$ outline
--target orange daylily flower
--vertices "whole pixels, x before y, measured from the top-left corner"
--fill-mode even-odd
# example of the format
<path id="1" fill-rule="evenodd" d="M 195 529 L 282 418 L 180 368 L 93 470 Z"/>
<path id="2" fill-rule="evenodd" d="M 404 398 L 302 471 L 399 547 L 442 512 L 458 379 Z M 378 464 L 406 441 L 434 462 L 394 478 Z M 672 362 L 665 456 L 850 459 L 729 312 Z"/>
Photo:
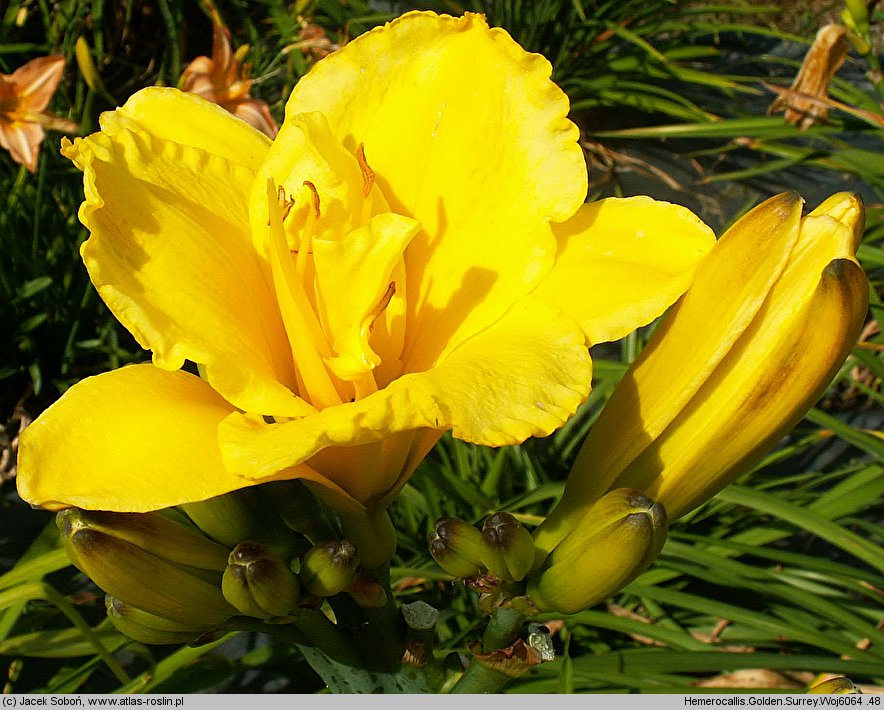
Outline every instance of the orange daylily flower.
<path id="1" fill-rule="evenodd" d="M 0 73 L 0 146 L 9 151 L 13 159 L 18 163 L 26 166 L 30 172 L 35 173 L 39 147 L 45 136 L 45 128 L 64 131 L 76 131 L 76 124 L 53 115 L 45 110 L 60 81 L 66 60 L 63 55 L 51 55 L 31 60 L 9 75 Z"/>
<path id="2" fill-rule="evenodd" d="M 301 25 L 298 41 L 285 47 L 282 52 L 286 54 L 295 50 L 300 50 L 306 58 L 315 62 L 341 48 L 341 44 L 332 42 L 321 27 L 312 23 L 308 19 L 299 18 Z"/>
<path id="3" fill-rule="evenodd" d="M 179 82 L 181 90 L 192 93 L 219 105 L 271 138 L 276 136 L 278 129 L 265 101 L 252 98 L 250 92 L 252 81 L 249 76 L 250 70 L 249 65 L 241 65 L 241 60 L 248 45 L 241 46 L 236 53 L 232 52 L 229 30 L 216 22 L 213 29 L 212 57 L 199 56 L 186 67 Z"/>

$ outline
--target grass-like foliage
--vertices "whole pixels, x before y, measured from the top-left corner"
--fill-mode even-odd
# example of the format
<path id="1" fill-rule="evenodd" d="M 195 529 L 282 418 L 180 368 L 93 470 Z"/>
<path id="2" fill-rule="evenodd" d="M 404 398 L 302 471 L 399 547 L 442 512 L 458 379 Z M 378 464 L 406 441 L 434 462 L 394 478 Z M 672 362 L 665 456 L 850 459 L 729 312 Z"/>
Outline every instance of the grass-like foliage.
<path id="1" fill-rule="evenodd" d="M 880 434 L 884 341 L 879 333 L 884 227 L 884 115 L 879 55 L 883 11 L 854 23 L 847 62 L 832 82 L 828 117 L 804 131 L 765 111 L 776 95 L 770 86 L 788 88 L 818 27 L 834 17 L 811 14 L 785 28 L 778 6 L 635 0 L 487 0 L 420 3 L 310 0 L 218 0 L 213 9 L 231 32 L 234 48 L 248 43 L 254 96 L 265 100 L 278 121 L 289 90 L 323 52 L 414 6 L 451 12 L 478 11 L 554 64 L 554 79 L 567 91 L 589 155 L 595 194 L 648 194 L 692 206 L 719 231 L 728 219 L 775 191 L 792 187 L 808 197 L 854 188 L 865 196 L 869 222 L 858 256 L 872 283 L 871 314 L 861 341 L 822 400 L 780 446 L 741 480 L 674 525 L 662 554 L 652 568 L 608 603 L 563 619 L 547 618 L 557 655 L 508 687 L 510 692 L 696 692 L 717 686 L 739 691 L 761 687 L 802 691 L 817 673 L 840 673 L 868 686 L 884 686 L 884 535 L 880 529 L 884 483 L 884 440 Z M 147 647 L 126 639 L 106 621 L 101 592 L 70 565 L 59 544 L 51 514 L 26 508 L 14 491 L 14 450 L 17 431 L 80 378 L 148 358 L 109 313 L 90 283 L 77 252 L 86 235 L 76 216 L 82 197 L 82 176 L 58 153 L 59 133 L 48 133 L 34 174 L 0 153 L 0 454 L 3 514 L 0 518 L 0 664 L 11 692 L 315 692 L 323 684 L 295 651 L 260 634 L 240 632 L 198 647 Z M 441 571 L 427 553 L 426 534 L 438 517 L 451 516 L 474 522 L 497 510 L 511 511 L 527 526 L 538 524 L 562 489 L 564 478 L 586 431 L 649 334 L 650 328 L 594 351 L 594 392 L 575 418 L 550 438 L 493 451 L 443 437 L 390 511 L 400 538 L 392 579 L 402 601 L 423 600 L 440 610 L 437 654 L 467 653 L 484 620 L 473 593 Z M 8 73 L 36 56 L 59 53 L 68 59 L 64 77 L 49 108 L 87 133 L 96 129 L 98 116 L 146 85 L 175 85 L 188 61 L 211 52 L 213 6 L 192 0 L 111 3 L 100 0 L 11 0 L 0 20 L 0 71 Z"/>

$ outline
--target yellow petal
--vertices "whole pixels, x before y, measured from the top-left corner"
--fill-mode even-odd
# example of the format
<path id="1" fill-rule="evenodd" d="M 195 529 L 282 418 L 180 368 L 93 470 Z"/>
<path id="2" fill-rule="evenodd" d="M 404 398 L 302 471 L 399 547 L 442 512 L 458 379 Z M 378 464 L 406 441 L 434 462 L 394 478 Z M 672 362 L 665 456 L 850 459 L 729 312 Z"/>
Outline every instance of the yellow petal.
<path id="1" fill-rule="evenodd" d="M 259 170 L 251 191 L 249 208 L 252 231 L 258 241 L 256 246 L 260 252 L 265 246 L 261 238 L 266 232 L 269 216 L 266 188 L 268 179 L 272 180 L 286 197 L 295 201 L 284 222 L 291 250 L 300 250 L 303 245 L 310 252 L 311 244 L 300 245 L 299 235 L 305 218 L 310 218 L 312 233 L 318 238 L 332 239 L 353 229 L 361 223 L 360 210 L 363 199 L 363 183 L 362 174 L 354 154 L 348 152 L 331 132 L 325 117 L 318 112 L 287 117 L 279 133 Z M 304 189 L 306 183 L 312 184 L 312 190 Z"/>
<path id="2" fill-rule="evenodd" d="M 190 93 L 164 87 L 149 87 L 136 93 L 115 111 L 103 113 L 99 119 L 102 131 L 112 136 L 122 130 L 130 130 L 149 135 L 153 138 L 199 149 L 224 158 L 233 163 L 257 171 L 266 156 L 271 143 L 269 138 L 247 123 L 235 117 L 219 106 Z"/>
<path id="3" fill-rule="evenodd" d="M 738 221 L 719 241 L 697 269 L 693 283 L 683 298 L 677 303 L 617 388 L 605 407 L 605 415 L 595 422 L 574 464 L 560 503 L 534 535 L 539 549 L 549 551 L 565 536 L 580 512 L 607 490 L 616 477 L 666 429 L 724 358 L 755 317 L 785 266 L 800 234 L 801 201 L 796 194 L 785 193 L 764 202 Z"/>
<path id="4" fill-rule="evenodd" d="M 292 416 L 312 411 L 311 407 L 292 394 L 295 383 L 290 351 L 266 266 L 251 244 L 246 201 L 255 174 L 250 170 L 199 148 L 116 127 L 112 137 L 101 133 L 64 145 L 63 152 L 83 170 L 86 198 L 79 216 L 91 231 L 90 239 L 82 246 L 82 257 L 102 298 L 143 347 L 152 349 L 156 366 L 172 370 L 180 368 L 186 359 L 203 364 L 208 382 L 237 407 L 268 414 Z M 180 118 L 183 126 L 190 120 L 186 112 Z"/>
<path id="5" fill-rule="evenodd" d="M 364 476 L 362 481 L 344 480 L 332 470 L 334 462 L 321 461 L 318 452 L 333 460 L 338 452 L 328 447 L 354 447 L 381 440 L 397 433 L 420 429 L 451 430 L 456 438 L 484 445 L 497 446 L 520 443 L 531 436 L 545 436 L 566 422 L 590 391 L 591 368 L 582 333 L 573 321 L 544 303 L 528 298 L 519 302 L 500 322 L 461 345 L 432 370 L 404 375 L 385 388 L 354 402 L 324 409 L 317 414 L 281 424 L 267 425 L 258 417 L 233 414 L 220 425 L 219 434 L 224 460 L 230 468 L 257 480 L 304 461 L 362 501 L 382 495 L 401 482 L 399 468 L 379 466 L 373 472 L 350 468 L 350 477 Z"/>
<path id="6" fill-rule="evenodd" d="M 395 294 L 394 271 L 405 249 L 419 227 L 413 220 L 391 213 L 377 215 L 366 225 L 354 230 L 342 238 L 333 240 L 313 239 L 313 254 L 315 262 L 317 294 L 325 332 L 332 336 L 335 357 L 328 363 L 336 375 L 342 379 L 351 380 L 371 371 L 380 364 L 380 359 L 368 344 L 373 321 L 386 309 L 387 303 Z"/>
<path id="7" fill-rule="evenodd" d="M 324 112 L 334 133 L 352 153 L 363 143 L 366 159 L 393 211 L 416 219 L 424 228 L 411 243 L 407 254 L 409 326 L 405 348 L 406 370 L 427 369 L 444 352 L 498 319 L 518 298 L 532 290 L 552 264 L 556 246 L 547 222 L 569 219 L 586 197 L 586 170 L 576 127 L 567 119 L 568 97 L 548 79 L 552 68 L 544 58 L 524 52 L 502 29 L 489 29 L 481 15 L 470 14 L 457 18 L 419 12 L 406 14 L 382 28 L 368 32 L 318 63 L 297 85 L 286 107 L 287 115 L 313 111 Z"/>
<path id="8" fill-rule="evenodd" d="M 31 504 L 51 509 L 73 507 L 131 512 L 145 512 L 214 496 L 249 485 L 250 481 L 227 472 L 222 464 L 216 443 L 218 423 L 233 410 L 207 383 L 182 371 L 168 372 L 147 364 L 129 366 L 84 380 L 74 385 L 21 435 L 17 482 L 20 495 Z"/>
<path id="9" fill-rule="evenodd" d="M 697 264 L 716 241 L 712 230 L 685 208 L 646 197 L 633 197 L 624 199 L 611 198 L 583 205 L 574 218 L 553 227 L 560 244 L 554 267 L 536 290 L 536 295 L 555 304 L 581 324 L 590 344 L 615 340 L 650 322 L 671 305 L 688 288 Z"/>

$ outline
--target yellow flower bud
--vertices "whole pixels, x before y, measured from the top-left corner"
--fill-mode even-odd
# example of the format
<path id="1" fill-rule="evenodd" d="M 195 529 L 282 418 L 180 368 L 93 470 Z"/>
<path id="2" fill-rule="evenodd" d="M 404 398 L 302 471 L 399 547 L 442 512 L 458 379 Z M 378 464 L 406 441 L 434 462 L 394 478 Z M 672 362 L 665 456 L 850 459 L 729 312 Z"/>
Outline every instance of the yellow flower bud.
<path id="1" fill-rule="evenodd" d="M 848 678 L 843 676 L 827 677 L 822 680 L 818 680 L 809 687 L 807 691 L 808 694 L 862 694 L 862 691 Z"/>
<path id="2" fill-rule="evenodd" d="M 91 529 L 117 538 L 159 555 L 169 561 L 199 569 L 222 572 L 227 565 L 228 549 L 174 519 L 174 510 L 142 514 L 101 511 L 72 510 L 59 514 L 59 519 L 77 520 L 79 524 L 87 525 Z"/>
<path id="3" fill-rule="evenodd" d="M 647 568 L 656 557 L 665 542 L 667 526 L 666 513 L 662 506 L 633 489 L 617 489 L 607 494 L 590 507 L 575 527 L 552 552 L 541 569 L 529 577 L 528 596 L 541 610 L 568 614 L 578 612 L 599 603 L 620 590 Z"/>
<path id="4" fill-rule="evenodd" d="M 115 522 L 115 530 L 93 526 L 93 519 L 104 520 L 103 514 L 66 508 L 57 515 L 57 522 L 66 552 L 75 566 L 86 574 L 108 594 L 128 604 L 165 619 L 185 624 L 192 628 L 208 628 L 217 626 L 236 614 L 236 610 L 225 601 L 220 589 L 221 574 L 173 562 L 164 557 L 164 540 L 160 538 L 141 541 L 150 547 L 146 549 L 121 537 L 120 529 L 125 518 L 121 513 Z"/>
<path id="5" fill-rule="evenodd" d="M 855 344 L 868 309 L 868 282 L 854 255 L 863 230 L 863 207 L 856 196 L 845 193 L 834 195 L 802 219 L 800 197 L 786 192 L 764 202 L 733 224 L 697 269 L 693 283 L 631 367 L 594 424 L 574 464 L 559 505 L 535 533 L 535 543 L 546 553 L 569 533 L 588 506 L 608 489 L 634 487 L 664 505 L 673 521 L 707 500 L 751 467 L 794 427 L 825 390 Z"/>
<path id="6" fill-rule="evenodd" d="M 346 589 L 346 592 L 356 604 L 363 608 L 382 608 L 387 602 L 387 595 L 382 585 L 366 577 L 363 573 L 357 572 Z"/>
<path id="7" fill-rule="evenodd" d="M 117 630 L 136 641 L 147 644 L 158 645 L 191 643 L 215 631 L 213 628 L 194 628 L 186 623 L 171 621 L 139 609 L 108 595 L 105 600 L 108 617 Z"/>

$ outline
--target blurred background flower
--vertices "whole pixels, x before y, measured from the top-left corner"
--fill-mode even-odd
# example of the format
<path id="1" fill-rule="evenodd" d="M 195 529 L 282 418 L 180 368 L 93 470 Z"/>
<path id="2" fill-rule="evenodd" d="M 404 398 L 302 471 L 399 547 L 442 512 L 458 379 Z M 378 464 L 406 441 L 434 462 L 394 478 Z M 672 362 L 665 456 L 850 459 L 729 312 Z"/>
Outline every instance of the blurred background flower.
<path id="1" fill-rule="evenodd" d="M 65 65 L 65 56 L 53 55 L 33 59 L 17 69 L 10 75 L 0 73 L 0 145 L 9 152 L 15 162 L 22 164 L 32 173 L 36 171 L 39 148 L 45 137 L 45 129 L 69 132 L 77 130 L 76 123 L 55 116 L 46 109 L 61 80 Z"/>

